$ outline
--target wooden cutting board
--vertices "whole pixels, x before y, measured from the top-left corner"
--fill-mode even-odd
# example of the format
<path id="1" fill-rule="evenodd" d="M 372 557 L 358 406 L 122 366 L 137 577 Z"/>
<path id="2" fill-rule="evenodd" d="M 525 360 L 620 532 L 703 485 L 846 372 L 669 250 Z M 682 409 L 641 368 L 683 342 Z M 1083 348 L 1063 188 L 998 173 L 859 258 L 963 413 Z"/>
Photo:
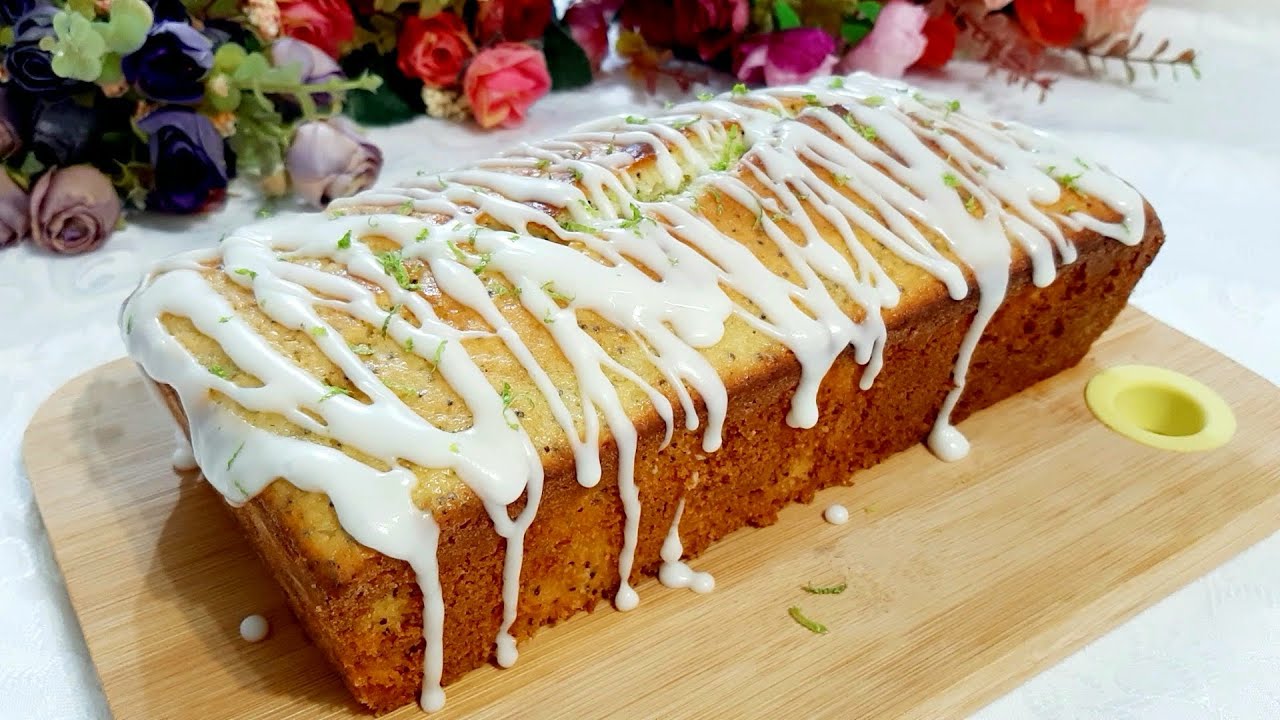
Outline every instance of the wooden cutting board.
<path id="1" fill-rule="evenodd" d="M 708 597 L 643 582 L 641 608 L 626 615 L 607 608 L 548 630 L 523 646 L 520 662 L 513 669 L 482 668 L 451 687 L 443 717 L 743 717 L 942 718 L 971 712 L 1280 527 L 1280 388 L 1131 308 L 1078 367 L 964 422 L 975 451 L 962 463 L 942 464 L 920 446 L 858 476 L 856 486 L 824 491 L 813 505 L 788 508 L 774 527 L 736 532 L 691 564 L 715 575 L 718 589 Z M 39 410 L 26 436 L 25 457 L 38 502 L 110 703 L 118 718 L 346 718 L 360 715 L 337 678 L 310 645 L 210 488 L 170 468 L 173 422 L 147 394 L 133 365 L 123 360 L 96 369 L 64 386 Z M 1084 383 L 1103 367 L 1136 362 L 1162 365 L 1190 375 L 1220 391 L 1237 415 L 1240 430 L 1228 445 L 1206 453 L 1180 454 L 1146 448 L 1105 429 L 1082 402 Z M 252 612 L 269 617 L 273 634 L 259 645 L 240 640 L 237 624 Z M 826 635 L 811 634 L 787 616 L 792 604 L 830 628 Z M 853 519 L 843 527 L 823 523 L 822 509 L 835 501 L 849 506 Z M 848 582 L 840 595 L 806 595 L 801 584 Z M 391 717 L 418 717 L 414 706 Z"/>

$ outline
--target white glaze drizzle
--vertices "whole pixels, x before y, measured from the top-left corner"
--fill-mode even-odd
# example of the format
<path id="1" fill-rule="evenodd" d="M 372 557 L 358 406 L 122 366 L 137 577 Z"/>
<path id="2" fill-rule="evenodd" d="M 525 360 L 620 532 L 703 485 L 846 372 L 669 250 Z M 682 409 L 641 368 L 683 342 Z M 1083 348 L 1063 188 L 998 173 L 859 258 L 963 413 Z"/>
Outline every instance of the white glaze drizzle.
<path id="1" fill-rule="evenodd" d="M 178 429 L 174 429 L 174 450 L 171 459 L 171 464 L 174 469 L 180 471 L 188 471 L 196 469 L 198 466 L 191 444 L 183 432 Z"/>
<path id="2" fill-rule="evenodd" d="M 679 525 L 685 506 L 685 498 L 682 497 L 679 501 L 668 533 L 661 548 L 660 555 L 662 562 L 658 576 L 660 582 L 665 586 L 671 588 L 688 588 L 699 594 L 711 593 L 715 586 L 714 576 L 706 572 L 695 571 L 686 563 L 682 561 L 683 549 L 679 534 Z"/>
<path id="3" fill-rule="evenodd" d="M 239 626 L 239 632 L 243 640 L 252 643 L 256 643 L 264 640 L 267 636 L 270 629 L 269 623 L 263 615 L 255 614 L 244 617 Z"/>
<path id="4" fill-rule="evenodd" d="M 969 295 L 968 272 L 976 282 L 979 309 L 961 348 L 949 392 L 928 444 L 944 460 L 961 457 L 968 443 L 950 422 L 975 345 L 1006 294 L 1014 243 L 1029 257 L 1036 285 L 1052 282 L 1058 261 L 1072 262 L 1076 252 L 1060 227 L 1087 228 L 1131 245 L 1144 237 L 1144 203 L 1136 191 L 1101 167 L 1078 160 L 1049 137 L 1018 125 L 996 123 L 860 73 L 834 89 L 829 80 L 682 105 L 653 120 L 612 117 L 580 127 L 564 138 L 525 146 L 502 158 L 336 203 L 336 209 L 384 207 L 379 215 L 271 219 L 228 236 L 219 248 L 170 258 L 148 277 L 120 313 L 127 347 L 149 376 L 176 389 L 190 420 L 194 456 L 211 483 L 233 504 L 245 502 L 277 477 L 330 497 L 342 525 L 357 541 L 413 567 L 424 598 L 424 709 L 441 708 L 443 606 L 436 557 L 439 528 L 409 497 L 416 478 L 403 463 L 451 470 L 479 497 L 507 547 L 503 581 L 503 622 L 495 643 L 498 661 L 509 666 L 517 657 L 512 636 L 525 534 L 537 511 L 544 477 L 537 450 L 461 341 L 496 336 L 523 367 L 572 448 L 579 483 L 590 488 L 600 481 L 603 430 L 618 444 L 618 486 L 626 515 L 615 604 L 625 610 L 639 601 L 630 583 L 641 510 L 634 474 L 637 432 L 609 375 L 620 376 L 646 393 L 671 435 L 676 410 L 666 396 L 614 359 L 578 323 L 577 310 L 590 310 L 631 335 L 676 395 L 688 430 L 700 427 L 691 389 L 705 404 L 704 450 L 718 449 L 728 400 L 724 383 L 700 351 L 717 344 L 731 315 L 790 349 L 801 369 L 787 421 L 798 428 L 816 424 L 819 382 L 846 347 L 865 368 L 860 383 L 868 388 L 882 365 L 886 329 L 881 311 L 898 303 L 901 292 L 865 246 L 871 241 L 938 279 L 955 300 Z M 409 409 L 324 322 L 317 308 L 344 311 L 431 359 L 474 417 L 473 426 L 455 433 L 437 428 Z M 241 322 L 202 274 L 219 265 L 228 279 L 252 291 L 264 313 L 285 327 L 326 329 L 315 344 L 369 401 L 335 395 Z M 572 367 L 582 408 L 582 433 L 546 371 L 501 313 L 476 270 L 482 265 L 514 286 L 526 311 L 541 319 Z M 440 320 L 422 294 L 399 286 L 363 241 L 362 236 L 383 236 L 400 246 L 403 257 L 422 260 L 440 291 L 479 314 L 493 331 L 461 331 Z M 721 232 L 693 204 L 697 196 L 729 199 L 758 213 L 758 226 L 789 267 L 789 279 L 775 274 L 746 246 Z M 160 322 L 166 313 L 188 318 L 262 387 L 241 387 L 202 368 Z M 334 449 L 256 429 L 210 399 L 213 390 L 250 411 L 270 413 L 387 463 L 383 472 Z M 1051 213 L 1039 207 L 1059 200 L 1064 182 L 1099 200 L 1124 219 L 1112 224 L 1077 211 Z M 660 186 L 657 200 L 629 174 L 631 145 L 650 153 Z M 856 320 L 830 295 L 826 282 L 843 290 L 862 311 Z M 344 266 L 346 275 L 326 273 L 297 261 L 325 258 Z M 417 326 L 378 305 L 378 294 L 413 313 Z M 744 160 L 716 156 L 740 134 Z M 447 218 L 442 225 L 399 214 L 402 209 Z M 875 209 L 871 215 L 837 187 L 841 183 Z M 735 304 L 725 286 L 745 297 L 759 312 Z M 835 227 L 837 238 L 818 232 L 815 216 Z M 512 520 L 506 508 L 523 495 L 525 508 Z M 949 250 L 936 249 L 920 228 L 929 228 Z M 477 213 L 508 230 L 477 226 Z M 334 242 L 349 231 L 356 240 L 341 250 Z M 790 117 L 787 108 L 801 99 L 813 101 Z M 534 226 L 555 234 L 555 240 L 530 235 Z M 745 181 L 748 177 L 769 190 L 763 198 Z"/>

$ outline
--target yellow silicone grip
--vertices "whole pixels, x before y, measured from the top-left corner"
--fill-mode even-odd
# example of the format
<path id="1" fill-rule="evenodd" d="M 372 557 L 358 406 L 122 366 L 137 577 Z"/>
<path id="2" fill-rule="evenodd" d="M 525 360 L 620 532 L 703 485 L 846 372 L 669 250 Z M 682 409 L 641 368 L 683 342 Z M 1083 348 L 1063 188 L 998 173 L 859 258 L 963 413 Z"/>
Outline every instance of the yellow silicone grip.
<path id="1" fill-rule="evenodd" d="M 1192 378 L 1164 368 L 1136 365 L 1110 367 L 1090 379 L 1085 390 L 1086 404 L 1098 419 L 1112 429 L 1134 440 L 1156 448 L 1185 452 L 1203 451 L 1219 447 L 1230 440 L 1236 430 L 1236 421 L 1230 408 L 1216 392 Z"/>

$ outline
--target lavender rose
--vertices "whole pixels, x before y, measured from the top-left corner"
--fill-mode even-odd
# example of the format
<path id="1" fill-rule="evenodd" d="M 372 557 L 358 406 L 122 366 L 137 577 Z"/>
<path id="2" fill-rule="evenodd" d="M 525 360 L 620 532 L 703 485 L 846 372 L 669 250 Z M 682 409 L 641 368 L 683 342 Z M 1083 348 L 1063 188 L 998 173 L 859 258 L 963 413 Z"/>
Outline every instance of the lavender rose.
<path id="1" fill-rule="evenodd" d="M 204 88 L 203 81 L 213 67 L 213 45 L 209 38 L 191 26 L 180 22 L 169 21 L 155 24 L 149 32 L 146 42 L 136 51 L 122 58 L 121 68 L 126 79 L 148 98 L 162 102 L 194 103 L 202 99 Z"/>
<path id="2" fill-rule="evenodd" d="M 71 167 L 50 169 L 41 176 L 32 191 L 30 205 L 32 239 L 38 245 L 53 252 L 63 254 L 78 254 L 97 248 L 113 231 L 120 216 L 121 202 L 109 179 L 98 170 L 90 165 L 76 165 Z"/>
<path id="3" fill-rule="evenodd" d="M 154 188 L 147 197 L 147 208 L 164 212 L 190 214 L 198 212 L 222 198 L 228 181 L 228 168 L 224 141 L 208 118 L 186 107 L 171 106 L 150 113 L 137 122 L 137 126 L 149 136 L 149 158 L 154 171 Z"/>
<path id="4" fill-rule="evenodd" d="M 303 124 L 297 129 L 286 158 L 286 166 L 296 193 L 311 204 L 321 206 L 336 198 L 352 195 L 370 186 L 376 179 L 382 167 L 383 157 L 380 150 L 361 136 L 351 122 L 342 117 L 335 117 L 325 121 L 314 121 Z"/>
<path id="5" fill-rule="evenodd" d="M 0 248 L 18 243 L 27 236 L 29 228 L 28 195 L 10 177 L 7 172 L 0 171 Z"/>
<path id="6" fill-rule="evenodd" d="M 300 70 L 301 82 L 305 84 L 321 83 L 329 80 L 342 78 L 343 74 L 337 63 L 325 52 L 307 42 L 288 37 L 282 37 L 271 44 L 269 50 L 272 63 L 278 67 L 298 66 Z"/>

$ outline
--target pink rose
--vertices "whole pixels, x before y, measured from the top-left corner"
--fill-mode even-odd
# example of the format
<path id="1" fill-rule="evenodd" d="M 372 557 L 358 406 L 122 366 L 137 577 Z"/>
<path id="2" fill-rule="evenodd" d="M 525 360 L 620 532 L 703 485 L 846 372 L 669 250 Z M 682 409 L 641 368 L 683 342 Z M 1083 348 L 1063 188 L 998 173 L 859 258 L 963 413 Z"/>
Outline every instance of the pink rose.
<path id="1" fill-rule="evenodd" d="M 545 59 L 539 50 L 521 43 L 500 43 L 478 53 L 466 70 L 463 81 L 463 89 L 469 101 L 476 121 L 483 127 L 515 127 L 521 123 L 529 106 L 549 91 L 551 82 Z"/>
<path id="2" fill-rule="evenodd" d="M 749 38 L 741 42 L 736 49 L 735 75 L 744 82 L 757 84 L 761 82 L 773 86 L 806 82 L 815 75 L 827 73 L 834 67 L 836 60 L 833 54 L 836 48 L 835 40 L 825 30 L 809 27 L 798 27 Z"/>
<path id="3" fill-rule="evenodd" d="M 902 0 L 892 0 L 883 7 L 870 33 L 845 55 L 840 64 L 840 70 L 845 73 L 860 70 L 884 77 L 901 77 L 907 68 L 917 61 L 925 51 L 927 41 L 923 31 L 928 15 L 925 8 Z"/>
<path id="4" fill-rule="evenodd" d="M 1075 0 L 1075 10 L 1085 17 L 1085 24 L 1083 41 L 1088 44 L 1109 36 L 1127 35 L 1131 33 L 1139 17 L 1146 10 L 1147 0 Z"/>
<path id="5" fill-rule="evenodd" d="M 572 4 L 565 13 L 563 19 L 573 39 L 583 50 L 594 69 L 598 70 L 608 52 L 608 32 L 610 19 L 621 4 L 621 0 L 584 0 Z"/>
<path id="6" fill-rule="evenodd" d="M 408 17 L 403 23 L 397 45 L 397 65 L 406 76 L 419 78 L 430 88 L 455 87 L 464 65 L 475 52 L 475 48 L 462 21 L 452 12 L 440 12 L 424 20 L 416 15 Z"/>
<path id="7" fill-rule="evenodd" d="M 306 42 L 319 48 L 335 59 L 340 56 L 341 45 L 353 39 L 356 24 L 350 7 L 346 0 L 278 0 L 283 34 Z"/>

